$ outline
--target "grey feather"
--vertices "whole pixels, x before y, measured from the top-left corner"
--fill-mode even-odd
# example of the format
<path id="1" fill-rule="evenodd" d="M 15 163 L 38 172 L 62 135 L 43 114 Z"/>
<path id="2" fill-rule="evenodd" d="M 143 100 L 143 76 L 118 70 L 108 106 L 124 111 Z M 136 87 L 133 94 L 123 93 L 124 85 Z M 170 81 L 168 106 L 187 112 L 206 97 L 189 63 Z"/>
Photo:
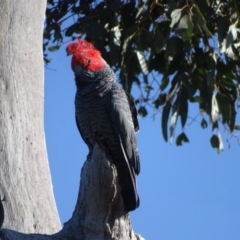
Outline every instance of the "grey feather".
<path id="1" fill-rule="evenodd" d="M 137 117 L 137 113 L 133 99 L 128 95 L 127 95 L 123 89 L 119 87 L 115 80 L 115 75 L 107 64 L 103 71 L 92 72 L 79 68 L 75 79 L 77 87 L 77 91 L 75 99 L 76 120 L 79 131 L 83 139 L 88 146 L 90 151 L 96 142 L 103 147 L 106 153 L 110 156 L 117 168 L 119 180 L 119 182 L 126 211 L 131 211 L 135 209 L 139 206 L 139 199 L 136 186 L 136 175 L 138 175 L 140 171 L 140 164 L 135 133 L 139 128 Z"/>

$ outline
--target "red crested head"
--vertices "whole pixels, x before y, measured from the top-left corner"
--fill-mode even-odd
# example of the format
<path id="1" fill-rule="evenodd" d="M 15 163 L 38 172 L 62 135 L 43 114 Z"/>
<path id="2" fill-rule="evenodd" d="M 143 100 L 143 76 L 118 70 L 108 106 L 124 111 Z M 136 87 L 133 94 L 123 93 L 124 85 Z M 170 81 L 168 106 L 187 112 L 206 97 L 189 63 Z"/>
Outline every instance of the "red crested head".
<path id="1" fill-rule="evenodd" d="M 68 55 L 73 55 L 71 65 L 73 71 L 75 72 L 75 67 L 80 65 L 83 69 L 91 71 L 97 71 L 102 70 L 105 66 L 106 62 L 102 59 L 101 54 L 93 45 L 85 40 L 80 40 L 77 41 L 79 42 L 71 43 L 69 44 L 66 49 Z"/>

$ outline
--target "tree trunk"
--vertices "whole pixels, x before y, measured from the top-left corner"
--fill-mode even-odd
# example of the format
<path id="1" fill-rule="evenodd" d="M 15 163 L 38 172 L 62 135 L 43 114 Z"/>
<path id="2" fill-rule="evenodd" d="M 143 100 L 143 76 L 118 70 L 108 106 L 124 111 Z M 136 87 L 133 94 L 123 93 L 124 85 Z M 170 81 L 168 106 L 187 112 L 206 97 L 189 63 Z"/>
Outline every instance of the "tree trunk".
<path id="1" fill-rule="evenodd" d="M 60 228 L 60 223 L 54 199 L 46 151 L 43 123 L 43 68 L 42 37 L 45 6 L 46 2 L 42 0 L 0 0 L 0 19 L 1 23 L 0 36 L 0 168 L 0 225 L 5 228 L 0 230 L 0 240 L 41 240 L 45 239 L 58 240 L 76 239 L 103 240 L 117 239 L 122 240 L 141 240 L 142 238 L 133 232 L 130 222 L 129 215 L 124 213 L 123 203 L 118 183 L 116 169 L 106 157 L 104 153 L 96 144 L 91 158 L 86 161 L 82 170 L 78 200 L 72 217 L 64 226 L 62 230 L 55 234 Z"/>
<path id="2" fill-rule="evenodd" d="M 42 0 L 32 0 L 28 1 L 20 0 L 0 0 L 0 20 L 1 24 L 0 33 L 0 196 L 1 200 L 0 215 L 0 222 L 3 217 L 3 210 L 1 211 L 2 206 L 4 210 L 4 219 L 2 227 L 24 232 L 30 232 L 53 233 L 60 229 L 60 223 L 55 203 L 47 158 L 43 122 L 43 114 L 44 92 L 43 85 L 44 81 L 43 70 L 43 61 L 42 42 L 44 15 L 46 5 L 46 1 Z"/>
<path id="3" fill-rule="evenodd" d="M 79 193 L 77 203 L 71 219 L 66 223 L 61 231 L 56 234 L 51 235 L 29 234 L 23 234 L 7 230 L 3 230 L 0 232 L 0 240 L 4 240 L 1 237 L 1 232 L 6 240 L 49 240 L 47 239 L 56 240 L 84 240 L 144 240 L 140 235 L 134 233 L 130 223 L 129 213 L 124 213 L 123 203 L 118 182 L 116 167 L 106 157 L 103 151 L 96 145 L 95 145 L 91 158 L 86 161 L 82 169 Z"/>

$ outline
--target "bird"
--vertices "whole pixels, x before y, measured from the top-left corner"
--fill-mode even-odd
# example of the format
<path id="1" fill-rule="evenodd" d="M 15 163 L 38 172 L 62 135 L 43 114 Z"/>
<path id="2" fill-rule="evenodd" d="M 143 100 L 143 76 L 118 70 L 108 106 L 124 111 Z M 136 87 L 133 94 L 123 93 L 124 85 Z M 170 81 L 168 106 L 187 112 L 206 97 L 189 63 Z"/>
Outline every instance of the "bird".
<path id="1" fill-rule="evenodd" d="M 77 127 L 83 140 L 89 148 L 89 152 L 88 156 L 90 156 L 96 143 L 104 150 L 105 154 L 111 158 L 113 163 L 116 167 L 118 176 L 118 182 L 120 186 L 125 212 L 132 211 L 139 207 L 140 200 L 137 191 L 136 177 L 140 172 L 140 160 L 137 146 L 137 142 L 135 133 L 139 131 L 139 126 L 136 107 L 133 99 L 116 81 L 115 74 L 108 64 L 102 57 L 100 52 L 95 48 L 93 44 L 83 39 L 78 39 L 78 41 L 70 43 L 66 49 L 68 55 L 72 55 L 71 63 L 71 67 L 75 75 L 76 90 L 75 101 L 75 115 Z"/>

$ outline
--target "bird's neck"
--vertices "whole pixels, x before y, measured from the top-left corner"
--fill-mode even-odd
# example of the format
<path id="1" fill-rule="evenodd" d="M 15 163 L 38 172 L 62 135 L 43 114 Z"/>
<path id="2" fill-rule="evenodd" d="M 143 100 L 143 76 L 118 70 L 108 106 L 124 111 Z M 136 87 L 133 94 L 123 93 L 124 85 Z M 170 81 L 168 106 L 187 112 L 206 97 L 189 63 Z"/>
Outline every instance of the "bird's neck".
<path id="1" fill-rule="evenodd" d="M 115 76 L 113 71 L 108 67 L 103 70 L 96 73 L 95 71 L 93 75 L 91 75 L 91 72 L 87 71 L 86 70 L 85 74 L 81 74 L 81 76 L 75 76 L 75 80 L 78 94 L 82 95 L 83 96 L 91 95 L 92 97 L 95 95 L 101 95 L 107 93 L 107 92 L 115 81 Z"/>

